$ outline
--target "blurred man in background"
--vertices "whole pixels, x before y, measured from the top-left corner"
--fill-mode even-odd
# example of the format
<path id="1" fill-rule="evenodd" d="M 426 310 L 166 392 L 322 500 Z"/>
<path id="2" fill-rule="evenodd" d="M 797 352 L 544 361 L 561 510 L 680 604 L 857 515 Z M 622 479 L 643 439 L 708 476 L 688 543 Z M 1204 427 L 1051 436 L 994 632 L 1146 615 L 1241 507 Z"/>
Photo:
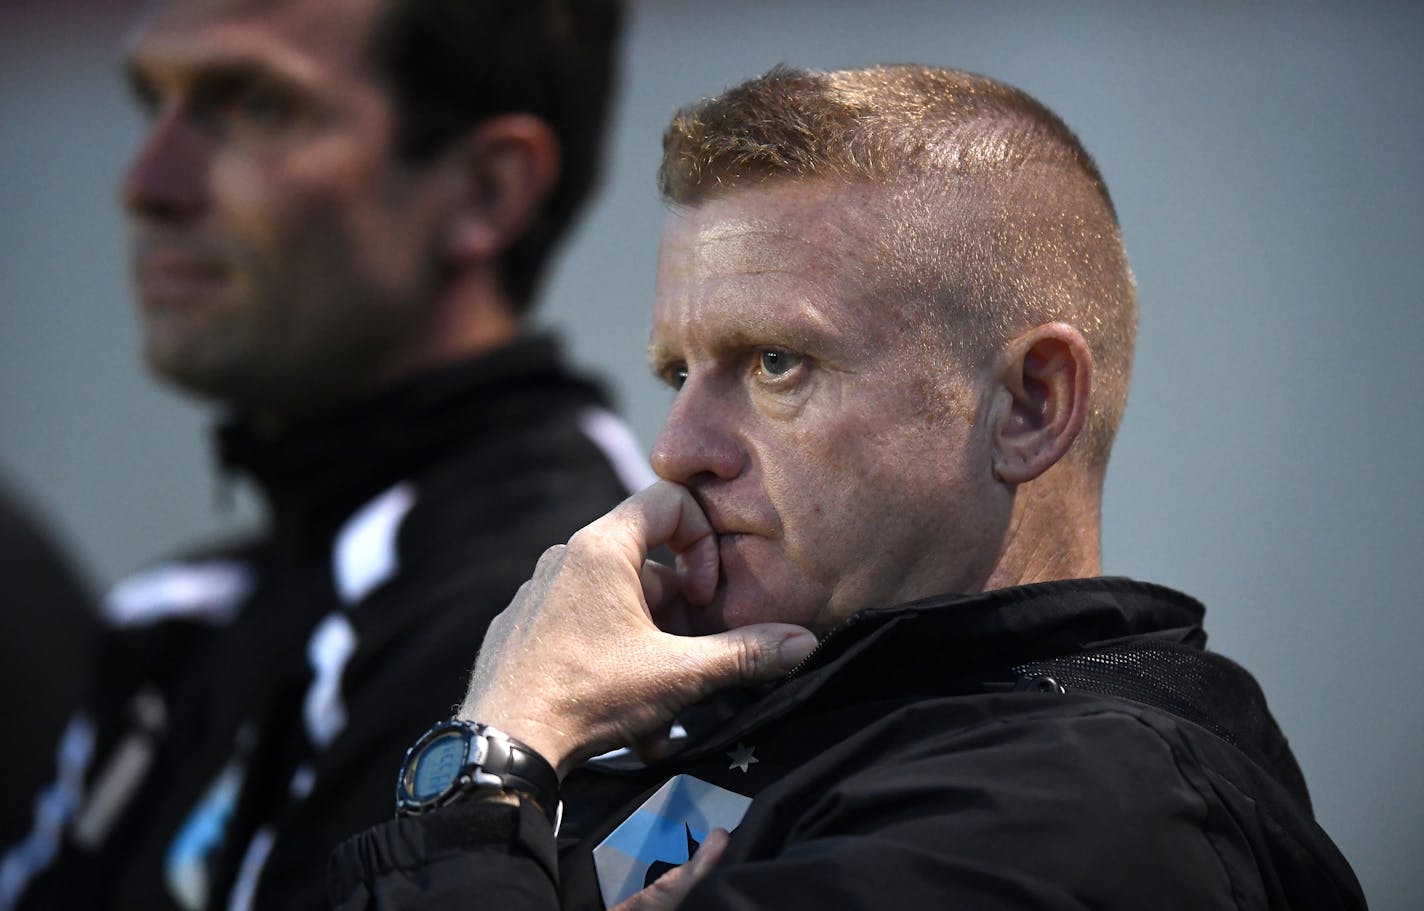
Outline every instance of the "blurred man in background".
<path id="1" fill-rule="evenodd" d="M 492 616 L 506 604 L 542 549 L 608 509 L 645 480 L 638 450 L 595 386 L 567 372 L 555 343 L 522 328 L 553 250 L 591 190 L 598 165 L 620 19 L 614 0 L 167 0 L 135 29 L 126 72 L 149 125 L 119 190 L 130 228 L 132 274 L 148 364 L 161 378 L 225 411 L 217 442 L 224 471 L 253 478 L 269 503 L 271 524 L 259 538 L 158 564 L 119 584 L 110 595 L 94 693 L 62 737 L 58 773 L 27 836 L 4 853 L 0 907 L 166 908 L 322 907 L 324 859 L 340 837 L 389 816 L 392 767 L 429 717 L 445 713 Z"/>

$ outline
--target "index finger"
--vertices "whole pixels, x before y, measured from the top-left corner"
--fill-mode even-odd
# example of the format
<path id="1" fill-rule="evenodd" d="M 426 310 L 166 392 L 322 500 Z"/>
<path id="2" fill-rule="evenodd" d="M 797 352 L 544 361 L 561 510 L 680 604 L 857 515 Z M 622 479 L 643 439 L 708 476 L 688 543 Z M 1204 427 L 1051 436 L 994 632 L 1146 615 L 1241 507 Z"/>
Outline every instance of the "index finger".
<path id="1" fill-rule="evenodd" d="M 690 603 L 703 604 L 710 602 L 715 592 L 719 569 L 717 539 L 708 519 L 687 488 L 667 481 L 659 481 L 630 497 L 592 525 L 620 547 L 634 572 L 640 572 L 649 552 L 665 544 L 678 555 L 682 576 L 682 594 Z"/>

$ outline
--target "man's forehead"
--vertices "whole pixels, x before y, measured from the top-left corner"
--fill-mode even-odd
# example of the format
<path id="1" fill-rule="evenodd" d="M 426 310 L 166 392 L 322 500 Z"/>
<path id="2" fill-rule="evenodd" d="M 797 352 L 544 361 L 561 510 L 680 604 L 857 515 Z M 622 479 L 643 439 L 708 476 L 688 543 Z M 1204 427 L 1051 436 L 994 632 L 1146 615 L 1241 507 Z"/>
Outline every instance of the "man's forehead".
<path id="1" fill-rule="evenodd" d="M 301 71 L 304 59 L 310 67 L 318 61 L 347 64 L 361 60 L 377 13 L 378 0 L 164 0 L 153 5 L 135 24 L 124 43 L 131 62 L 158 61 L 180 68 L 198 68 L 215 63 L 225 64 L 246 61 L 267 61 L 298 76 L 315 76 Z"/>
<path id="2" fill-rule="evenodd" d="M 257 18 L 275 21 L 325 17 L 329 19 L 367 21 L 374 17 L 381 0 L 159 0 L 147 6 L 140 21 L 162 27 L 189 27 L 206 23 Z"/>
<path id="3" fill-rule="evenodd" d="M 681 357 L 685 345 L 729 348 L 757 344 L 781 344 L 797 350 L 840 353 L 882 343 L 902 330 L 899 304 L 882 299 L 883 250 L 876 232 L 884 232 L 884 200 L 879 188 L 819 181 L 756 187 L 716 196 L 696 206 L 673 211 L 664 229 L 650 336 L 650 355 L 654 365 Z"/>
<path id="4" fill-rule="evenodd" d="M 883 219 L 882 197 L 875 187 L 827 180 L 801 181 L 781 180 L 719 193 L 696 205 L 672 210 L 664 224 L 662 252 L 691 259 L 698 269 L 749 274 L 787 270 L 788 253 L 793 254 L 798 268 L 844 265 L 847 256 L 862 258 L 871 250 Z"/>
<path id="5" fill-rule="evenodd" d="M 736 274 L 749 275 L 800 270 L 805 262 L 801 257 L 829 264 L 836 258 L 834 247 L 822 238 L 807 236 L 787 224 L 754 217 L 745 217 L 709 222 L 680 219 L 674 224 L 670 222 L 664 237 L 664 249 L 670 253 L 687 257 L 691 271 L 686 277 L 694 279 L 716 274 Z M 787 256 L 788 248 L 796 248 L 798 256 L 794 266 Z"/>

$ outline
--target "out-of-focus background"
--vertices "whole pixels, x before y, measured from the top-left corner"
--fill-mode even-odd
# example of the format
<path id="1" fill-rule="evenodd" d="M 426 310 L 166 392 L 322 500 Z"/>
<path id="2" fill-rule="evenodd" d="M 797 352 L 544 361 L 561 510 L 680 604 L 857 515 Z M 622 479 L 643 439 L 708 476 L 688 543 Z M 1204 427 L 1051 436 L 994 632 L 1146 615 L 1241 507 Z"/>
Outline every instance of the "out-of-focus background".
<path id="1" fill-rule="evenodd" d="M 1142 326 L 1132 400 L 1109 478 L 1105 520 L 1106 570 L 1180 586 L 1207 601 L 1213 647 L 1254 669 L 1300 757 L 1322 823 L 1354 864 L 1374 909 L 1415 909 L 1424 881 L 1424 709 L 1418 696 L 1424 636 L 1424 416 L 1416 371 L 1424 338 L 1424 5 L 1416 3 L 1110 3 L 815 0 L 647 0 L 633 4 L 622 94 L 602 196 L 566 249 L 541 314 L 565 334 L 579 360 L 607 378 L 646 446 L 652 442 L 668 398 L 646 374 L 643 351 L 661 211 L 653 186 L 662 124 L 674 107 L 782 62 L 826 68 L 901 61 L 941 63 L 979 71 L 1023 87 L 1061 113 L 1099 160 L 1119 209 L 1142 297 Z M 136 0 L 0 0 L 0 472 L 42 513 L 97 587 L 162 552 L 254 522 L 258 507 L 242 494 L 227 508 L 206 449 L 207 412 L 158 388 L 142 374 L 124 277 L 121 222 L 113 202 L 116 179 L 140 129 L 118 77 L 119 45 Z"/>

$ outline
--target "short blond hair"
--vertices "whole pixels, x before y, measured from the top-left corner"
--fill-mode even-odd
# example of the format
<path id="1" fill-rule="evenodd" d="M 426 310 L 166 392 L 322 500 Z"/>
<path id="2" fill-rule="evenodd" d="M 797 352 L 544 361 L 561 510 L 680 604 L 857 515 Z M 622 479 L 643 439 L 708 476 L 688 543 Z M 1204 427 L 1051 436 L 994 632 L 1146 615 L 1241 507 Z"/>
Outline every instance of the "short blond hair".
<path id="1" fill-rule="evenodd" d="M 928 325 L 961 368 L 970 370 L 1016 334 L 1041 323 L 1060 320 L 1077 326 L 1087 339 L 1094 358 L 1095 380 L 1088 421 L 1074 452 L 1085 464 L 1104 469 L 1125 407 L 1137 321 L 1136 293 L 1113 204 L 1096 164 L 1062 120 L 1026 93 L 982 76 L 944 68 L 904 65 L 831 72 L 779 68 L 677 112 L 666 131 L 658 184 L 666 202 L 691 207 L 711 197 L 771 179 L 832 179 L 884 187 L 887 221 L 877 263 L 885 291 L 908 303 L 924 305 Z"/>

